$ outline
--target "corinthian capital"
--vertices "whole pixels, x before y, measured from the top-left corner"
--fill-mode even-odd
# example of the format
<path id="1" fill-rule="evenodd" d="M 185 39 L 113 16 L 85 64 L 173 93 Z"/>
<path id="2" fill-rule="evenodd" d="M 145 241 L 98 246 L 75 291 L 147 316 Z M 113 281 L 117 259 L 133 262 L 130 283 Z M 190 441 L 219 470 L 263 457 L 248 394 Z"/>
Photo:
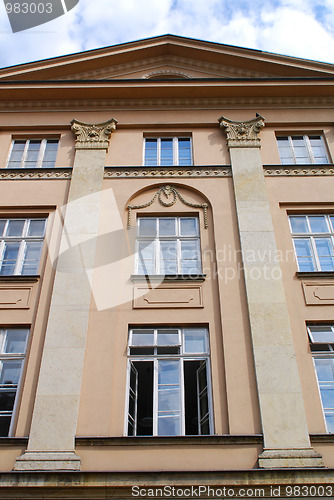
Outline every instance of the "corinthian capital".
<path id="1" fill-rule="evenodd" d="M 96 124 L 89 124 L 75 120 L 75 119 L 71 121 L 71 128 L 76 137 L 75 144 L 75 149 L 108 149 L 111 134 L 116 128 L 117 121 L 113 118 L 107 122 Z"/>
<path id="2" fill-rule="evenodd" d="M 229 148 L 236 147 L 260 147 L 260 141 L 259 134 L 260 130 L 264 127 L 264 118 L 258 114 L 254 119 L 248 121 L 242 122 L 233 121 L 223 117 L 221 117 L 218 119 L 220 126 L 225 128 L 227 133 L 227 143 Z"/>

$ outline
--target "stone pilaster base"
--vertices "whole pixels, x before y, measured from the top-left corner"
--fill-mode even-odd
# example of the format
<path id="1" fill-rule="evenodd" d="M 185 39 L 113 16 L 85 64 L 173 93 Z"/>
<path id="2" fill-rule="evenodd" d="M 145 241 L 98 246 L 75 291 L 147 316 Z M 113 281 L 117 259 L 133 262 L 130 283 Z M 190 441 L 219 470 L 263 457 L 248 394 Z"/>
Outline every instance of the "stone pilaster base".
<path id="1" fill-rule="evenodd" d="M 324 467 L 322 456 L 311 448 L 301 448 L 299 449 L 266 449 L 259 455 L 258 464 L 260 468 L 270 469 L 275 468 L 307 468 Z"/>
<path id="2" fill-rule="evenodd" d="M 80 457 L 73 452 L 31 451 L 32 452 L 27 451 L 24 454 L 17 458 L 14 468 L 15 471 L 80 471 Z"/>

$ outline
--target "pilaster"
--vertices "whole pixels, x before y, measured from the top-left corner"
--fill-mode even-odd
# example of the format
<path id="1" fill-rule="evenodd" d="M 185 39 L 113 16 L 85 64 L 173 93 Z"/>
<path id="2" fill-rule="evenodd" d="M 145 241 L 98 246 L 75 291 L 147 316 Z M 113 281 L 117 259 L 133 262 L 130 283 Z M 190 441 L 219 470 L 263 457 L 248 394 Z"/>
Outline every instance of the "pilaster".
<path id="1" fill-rule="evenodd" d="M 321 456 L 311 448 L 293 342 L 280 267 L 274 256 L 278 255 L 260 152 L 260 140 L 259 133 L 264 124 L 264 118 L 258 115 L 254 119 L 243 122 L 237 122 L 221 117 L 218 121 L 227 134 L 227 141 L 230 152 L 235 199 L 239 230 L 252 340 L 258 393 L 264 440 L 264 450 L 259 459 L 259 466 L 265 468 L 296 467 L 323 467 Z"/>
<path id="2" fill-rule="evenodd" d="M 111 133 L 116 127 L 116 120 L 112 120 L 98 125 L 87 124 L 74 120 L 71 123 L 76 139 L 75 145 L 76 151 L 57 265 L 43 353 L 27 451 L 17 459 L 14 470 L 80 470 L 80 459 L 74 451 L 82 375 L 91 297 L 90 276 L 93 272 L 98 228 L 105 160 Z"/>

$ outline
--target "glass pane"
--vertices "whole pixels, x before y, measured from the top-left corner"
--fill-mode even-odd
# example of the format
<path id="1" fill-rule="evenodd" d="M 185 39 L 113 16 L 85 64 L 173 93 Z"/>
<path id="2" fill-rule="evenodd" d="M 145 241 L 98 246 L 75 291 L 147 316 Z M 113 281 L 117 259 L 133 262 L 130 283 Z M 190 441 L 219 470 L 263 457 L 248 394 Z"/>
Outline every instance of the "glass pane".
<path id="1" fill-rule="evenodd" d="M 334 409 L 334 385 L 321 385 L 320 388 L 321 397 L 322 401 L 323 407 L 326 408 Z"/>
<path id="2" fill-rule="evenodd" d="M 199 249 L 198 240 L 183 240 L 185 241 L 181 241 L 181 259 L 186 260 L 198 260 L 199 258 Z"/>
<path id="3" fill-rule="evenodd" d="M 131 345 L 136 346 L 154 345 L 154 331 L 152 330 L 133 330 L 132 335 L 132 341 Z"/>
<path id="4" fill-rule="evenodd" d="M 31 140 L 28 147 L 27 155 L 25 159 L 24 166 L 27 168 L 32 167 L 36 167 L 40 149 L 41 145 L 41 141 Z"/>
<path id="5" fill-rule="evenodd" d="M 179 385 L 179 370 L 180 364 L 178 360 L 159 360 L 158 369 L 158 384 L 161 385 L 169 384 L 175 385 Z"/>
<path id="6" fill-rule="evenodd" d="M 0 393 L 0 411 L 12 411 L 14 406 L 16 391 L 10 390 L 2 390 L 1 388 Z"/>
<path id="7" fill-rule="evenodd" d="M 294 159 L 291 147 L 289 142 L 289 138 L 287 137 L 277 137 L 277 141 L 281 163 L 284 164 L 290 164 L 294 163 Z"/>
<path id="8" fill-rule="evenodd" d="M 329 326 L 323 325 L 321 326 L 311 326 L 310 325 L 309 330 L 312 336 L 313 342 L 326 343 L 334 343 L 334 333 L 331 327 Z"/>
<path id="9" fill-rule="evenodd" d="M 299 163 L 310 163 L 310 160 L 308 152 L 304 138 L 301 136 L 293 136 L 292 139 L 294 149 L 294 153 L 296 158 L 296 162 Z"/>
<path id="10" fill-rule="evenodd" d="M 157 345 L 163 346 L 172 345 L 178 345 L 180 342 L 179 337 L 178 330 L 158 330 L 157 341 Z"/>
<path id="11" fill-rule="evenodd" d="M 328 233 L 329 229 L 326 218 L 325 216 L 309 216 L 309 220 L 312 234 L 313 233 Z"/>
<path id="12" fill-rule="evenodd" d="M 163 260 L 176 260 L 177 256 L 177 244 L 176 240 L 170 240 L 166 241 L 160 241 L 160 258 Z"/>
<path id="13" fill-rule="evenodd" d="M 155 266 L 154 262 L 146 260 L 147 261 L 139 261 L 138 264 L 138 271 L 137 271 L 139 275 L 152 275 L 156 274 L 155 270 Z"/>
<path id="14" fill-rule="evenodd" d="M 160 165 L 164 166 L 169 165 L 173 165 L 173 139 L 161 138 L 161 142 L 160 161 Z"/>
<path id="15" fill-rule="evenodd" d="M 5 244 L 5 246 L 3 260 L 1 264 L 0 275 L 13 275 L 15 271 L 16 264 L 18 252 L 19 251 L 20 243 L 18 242 L 10 242 Z"/>
<path id="16" fill-rule="evenodd" d="M 22 236 L 23 228 L 24 228 L 25 220 L 17 219 L 10 219 L 9 222 L 7 229 L 6 235 L 7 237 L 18 236 Z"/>
<path id="17" fill-rule="evenodd" d="M 145 165 L 156 165 L 158 164 L 157 157 L 157 139 L 146 139 L 145 142 Z"/>
<path id="18" fill-rule="evenodd" d="M 190 139 L 188 138 L 179 138 L 178 141 L 178 156 L 179 154 L 178 163 L 179 165 L 184 166 L 191 165 L 191 158 Z"/>
<path id="19" fill-rule="evenodd" d="M 291 226 L 292 233 L 309 233 L 309 229 L 308 229 L 306 216 L 291 216 L 289 217 Z"/>
<path id="20" fill-rule="evenodd" d="M 10 425 L 11 420 L 11 416 L 0 416 L 0 435 L 1 437 L 5 437 L 8 436 Z"/>
<path id="21" fill-rule="evenodd" d="M 9 330 L 4 330 L 0 332 L 0 348 L 1 346 L 0 353 L 25 353 L 27 336 L 29 331 L 26 329 L 7 329 Z"/>
<path id="22" fill-rule="evenodd" d="M 158 390 L 158 406 L 159 412 L 166 411 L 179 411 L 180 407 L 180 388 L 174 388 L 170 389 L 163 386 L 163 388 Z"/>
<path id="23" fill-rule="evenodd" d="M 7 385 L 11 384 L 12 385 L 17 385 L 19 380 L 21 370 L 22 360 L 4 360 L 0 362 L 0 371 L 1 369 L 0 378 L 0 384 Z"/>
<path id="24" fill-rule="evenodd" d="M 42 166 L 45 168 L 50 168 L 54 167 L 57 154 L 58 146 L 58 140 L 48 140 L 46 144 L 46 146 L 42 162 Z"/>
<path id="25" fill-rule="evenodd" d="M 321 359 L 317 358 L 315 360 L 315 365 L 318 378 L 319 382 L 329 382 L 334 381 L 334 358 Z"/>
<path id="26" fill-rule="evenodd" d="M 140 218 L 139 221 L 139 235 L 142 236 L 155 236 L 156 234 L 156 229 L 157 219 L 155 218 Z"/>
<path id="27" fill-rule="evenodd" d="M 38 241 L 36 242 L 26 242 L 25 254 L 21 274 L 24 275 L 30 275 L 37 274 L 39 263 L 40 256 L 43 242 Z"/>
<path id="28" fill-rule="evenodd" d="M 304 272 L 311 271 L 315 271 L 315 266 L 312 253 L 310 239 L 294 239 L 294 244 L 298 262 L 299 270 Z"/>
<path id="29" fill-rule="evenodd" d="M 184 276 L 191 275 L 197 275 L 201 274 L 201 265 L 199 261 L 193 260 L 185 260 L 187 261 L 182 260 L 181 263 L 181 274 L 186 275 Z"/>
<path id="30" fill-rule="evenodd" d="M 161 436 L 176 436 L 181 434 L 181 428 L 180 417 L 176 416 L 172 416 L 174 417 L 160 417 L 158 420 L 158 435 Z"/>
<path id="31" fill-rule="evenodd" d="M 326 416 L 326 421 L 327 429 L 329 433 L 334 433 L 334 413 L 327 413 L 326 411 L 325 418 Z"/>
<path id="32" fill-rule="evenodd" d="M 184 236 L 198 236 L 198 232 L 197 219 L 195 218 L 181 218 L 180 221 L 180 227 L 181 235 Z"/>
<path id="33" fill-rule="evenodd" d="M 37 220 L 31 220 L 29 224 L 28 232 L 28 236 L 37 237 L 43 237 L 44 235 L 45 223 L 47 222 L 44 220 L 39 220 L 35 219 Z"/>
<path id="34" fill-rule="evenodd" d="M 332 242 L 330 238 L 316 238 L 315 243 L 319 259 L 320 265 L 320 269 L 323 271 L 330 271 L 334 270 L 333 247 Z"/>
<path id="35" fill-rule="evenodd" d="M 176 234 L 176 219 L 174 218 L 160 218 L 159 221 L 159 235 L 162 236 L 175 236 Z"/>
<path id="36" fill-rule="evenodd" d="M 154 241 L 146 240 L 142 241 L 140 241 L 138 245 L 138 258 L 141 260 L 154 260 L 154 247 L 155 249 Z"/>
<path id="37" fill-rule="evenodd" d="M 6 219 L 0 219 L 0 236 L 2 236 L 3 235 L 6 223 Z"/>
<path id="38" fill-rule="evenodd" d="M 184 329 L 184 353 L 199 353 L 208 352 L 206 338 L 207 340 L 207 331 L 204 329 Z"/>
<path id="39" fill-rule="evenodd" d="M 14 168 L 21 167 L 21 162 L 26 142 L 27 141 L 15 141 L 13 147 L 10 158 L 8 163 L 8 167 L 10 168 Z"/>

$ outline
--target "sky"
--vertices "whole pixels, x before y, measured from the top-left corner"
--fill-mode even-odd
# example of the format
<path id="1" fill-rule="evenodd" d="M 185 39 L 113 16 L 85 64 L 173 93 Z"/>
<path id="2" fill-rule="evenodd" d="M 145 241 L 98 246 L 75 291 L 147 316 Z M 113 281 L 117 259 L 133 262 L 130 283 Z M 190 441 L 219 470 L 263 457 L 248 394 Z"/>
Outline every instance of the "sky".
<path id="1" fill-rule="evenodd" d="M 5 7 L 6 0 L 0 0 L 0 67 L 4 67 L 136 40 L 168 33 L 210 41 L 330 63 L 334 64 L 334 0 L 140 0 L 79 0 L 77 6 L 61 17 L 37 27 L 15 33 L 12 32 Z M 49 0 L 24 0 L 30 2 L 46 2 Z"/>

